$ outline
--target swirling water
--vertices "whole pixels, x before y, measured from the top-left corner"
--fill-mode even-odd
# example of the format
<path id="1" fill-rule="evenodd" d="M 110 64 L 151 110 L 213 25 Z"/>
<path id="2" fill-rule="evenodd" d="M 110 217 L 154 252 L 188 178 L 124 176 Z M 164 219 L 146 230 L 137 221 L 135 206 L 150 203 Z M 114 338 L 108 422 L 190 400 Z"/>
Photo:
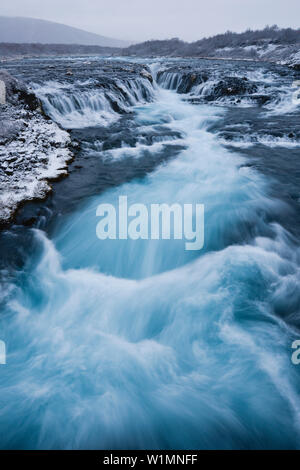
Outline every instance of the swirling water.
<path id="1" fill-rule="evenodd" d="M 118 123 L 108 119 L 99 134 L 98 107 L 115 117 L 116 111 L 91 98 L 91 91 L 80 91 L 82 101 L 66 96 L 56 95 L 60 87 L 52 83 L 54 95 L 49 90 L 49 83 L 38 91 L 53 108 L 48 113 L 69 128 L 75 128 L 73 136 L 80 140 L 82 154 L 88 164 L 95 158 L 104 162 L 102 178 L 109 177 L 111 168 L 122 173 L 111 186 L 92 182 L 90 193 L 65 210 L 51 206 L 53 213 L 50 229 L 38 219 L 34 228 L 15 226 L 3 235 L 4 282 L 1 334 L 7 345 L 7 365 L 0 368 L 1 397 L 0 419 L 2 448 L 199 448 L 203 449 L 260 448 L 299 448 L 300 430 L 299 370 L 291 361 L 291 343 L 299 334 L 299 235 L 289 227 L 290 219 L 297 225 L 293 204 L 288 198 L 274 192 L 274 177 L 250 164 L 254 157 L 225 144 L 218 134 L 236 130 L 235 110 L 204 104 L 193 105 L 187 97 L 154 84 L 152 88 L 143 77 L 141 94 L 135 94 L 135 102 L 126 102 L 133 112 Z M 127 195 L 129 203 L 201 203 L 205 205 L 205 247 L 199 252 L 186 252 L 182 240 L 98 240 L 96 236 L 96 208 L 101 202 L 117 204 L 119 195 Z M 256 108 L 245 109 L 249 127 Z M 13 249 L 19 241 L 18 253 L 14 256 Z"/>

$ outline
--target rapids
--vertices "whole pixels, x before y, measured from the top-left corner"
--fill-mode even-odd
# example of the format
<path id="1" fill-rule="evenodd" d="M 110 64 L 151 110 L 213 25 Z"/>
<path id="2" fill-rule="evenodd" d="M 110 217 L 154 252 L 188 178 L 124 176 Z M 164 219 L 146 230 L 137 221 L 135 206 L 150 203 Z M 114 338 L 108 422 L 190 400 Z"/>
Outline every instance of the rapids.
<path id="1" fill-rule="evenodd" d="M 299 335 L 299 305 L 300 255 L 295 204 L 300 202 L 285 195 L 295 191 L 297 180 L 288 188 L 268 168 L 252 164 L 258 154 L 247 153 L 241 141 L 258 133 L 274 111 L 269 102 L 264 109 L 258 109 L 257 103 L 230 109 L 224 102 L 194 104 L 195 89 L 181 95 L 175 92 L 181 78 L 167 75 L 153 84 L 140 74 L 143 66 L 135 63 L 138 77 L 131 81 L 118 70 L 107 88 L 95 87 L 94 74 L 88 83 L 76 75 L 74 79 L 33 82 L 36 91 L 50 117 L 71 131 L 71 136 L 80 143 L 79 159 L 84 177 L 76 177 L 76 158 L 69 179 L 57 184 L 57 194 L 40 208 L 33 227 L 24 226 L 26 211 L 11 229 L 2 234 L 2 305 L 0 338 L 7 345 L 7 364 L 0 366 L 0 447 L 7 449 L 181 449 L 246 449 L 299 448 L 300 428 L 299 370 L 291 361 L 291 344 Z M 117 204 L 121 195 L 127 195 L 129 203 L 194 203 L 205 205 L 205 246 L 200 252 L 185 251 L 184 240 L 99 240 L 96 236 L 96 208 L 101 203 Z M 266 71 L 244 64 L 250 78 L 254 75 L 262 87 L 261 73 L 277 89 L 279 80 L 274 71 Z M 272 155 L 269 140 L 261 150 L 261 162 Z M 281 101 L 289 99 L 288 83 L 282 83 Z M 148 62 L 154 78 L 162 64 Z M 247 114 L 244 130 L 238 118 Z M 287 152 L 283 142 L 277 151 Z M 293 106 L 295 121 L 300 118 Z M 282 119 L 281 107 L 276 119 Z M 294 145 L 298 145 L 296 127 Z M 215 86 L 215 75 L 210 86 Z"/>

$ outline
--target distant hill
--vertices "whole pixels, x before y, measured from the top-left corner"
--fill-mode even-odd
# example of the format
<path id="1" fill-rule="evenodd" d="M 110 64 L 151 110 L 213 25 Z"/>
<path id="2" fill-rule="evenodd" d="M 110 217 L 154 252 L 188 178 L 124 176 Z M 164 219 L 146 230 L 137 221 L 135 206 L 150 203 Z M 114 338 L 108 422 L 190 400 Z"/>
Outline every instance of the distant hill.
<path id="1" fill-rule="evenodd" d="M 29 43 L 0 43 L 0 61 L 11 56 L 35 56 L 37 57 L 42 56 L 75 55 L 104 55 L 106 56 L 121 55 L 122 48 L 118 48 L 98 46 L 70 44 L 51 44 Z"/>
<path id="2" fill-rule="evenodd" d="M 108 47 L 124 47 L 129 46 L 130 42 L 109 38 L 68 26 L 63 24 L 37 19 L 21 17 L 8 17 L 0 16 L 0 42 L 7 43 L 21 43 L 60 44 L 75 44 Z"/>
<path id="3" fill-rule="evenodd" d="M 300 47 L 300 29 L 295 30 L 290 28 L 280 29 L 275 25 L 270 27 L 268 26 L 261 30 L 254 31 L 249 29 L 242 33 L 237 33 L 229 31 L 223 34 L 219 34 L 208 38 L 204 38 L 191 43 L 185 42 L 177 38 L 166 40 L 153 40 L 129 46 L 128 48 L 122 49 L 122 54 L 126 56 L 134 55 L 139 56 L 154 56 L 211 57 L 274 60 L 284 60 L 294 57 L 298 58 Z"/>

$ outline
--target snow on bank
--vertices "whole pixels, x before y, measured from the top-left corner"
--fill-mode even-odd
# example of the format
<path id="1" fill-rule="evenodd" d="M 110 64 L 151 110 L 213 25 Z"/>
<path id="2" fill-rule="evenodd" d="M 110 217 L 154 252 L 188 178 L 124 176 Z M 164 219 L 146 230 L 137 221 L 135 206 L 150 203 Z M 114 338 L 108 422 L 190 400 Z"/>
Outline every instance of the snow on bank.
<path id="1" fill-rule="evenodd" d="M 246 46 L 230 47 L 223 47 L 215 49 L 213 56 L 216 57 L 226 59 L 255 60 L 260 60 L 279 63 L 277 64 L 287 65 L 298 70 L 300 69 L 300 60 L 299 43 L 291 44 L 277 44 L 270 42 L 265 42 L 260 44 L 250 44 Z"/>
<path id="2" fill-rule="evenodd" d="M 70 139 L 69 134 L 65 131 L 60 129 L 56 124 L 46 119 L 41 113 L 39 108 L 29 109 L 18 93 L 17 87 L 12 96 L 7 96 L 6 105 L 0 105 L 0 224 L 4 224 L 10 221 L 19 204 L 24 201 L 43 198 L 52 189 L 48 181 L 67 174 L 67 163 L 73 158 L 69 149 Z"/>

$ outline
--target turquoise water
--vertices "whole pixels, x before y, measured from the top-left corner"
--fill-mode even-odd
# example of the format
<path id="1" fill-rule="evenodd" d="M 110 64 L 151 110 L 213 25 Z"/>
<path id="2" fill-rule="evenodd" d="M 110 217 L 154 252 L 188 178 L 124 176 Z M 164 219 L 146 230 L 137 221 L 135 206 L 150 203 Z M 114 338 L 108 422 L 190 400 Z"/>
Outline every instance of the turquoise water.
<path id="1" fill-rule="evenodd" d="M 270 196 L 268 179 L 246 165 L 246 158 L 226 149 L 207 128 L 222 118 L 223 112 L 220 108 L 190 105 L 174 92 L 158 89 L 153 103 L 135 107 L 135 124 L 151 132 L 155 126 L 163 125 L 183 136 L 169 144 L 183 146 L 177 157 L 166 162 L 142 179 L 137 179 L 87 199 L 78 209 L 58 224 L 50 240 L 42 230 L 33 229 L 37 248 L 25 267 L 7 302 L 2 327 L 8 350 L 7 365 L 1 368 L 0 424 L 1 430 L 0 444 L 2 448 L 70 449 L 75 448 L 194 448 L 207 449 L 256 448 L 299 448 L 300 417 L 298 369 L 291 363 L 291 344 L 297 332 L 273 312 L 285 302 L 294 301 L 299 277 L 299 252 L 290 235 L 278 224 L 268 222 L 268 217 L 284 209 L 284 203 Z M 99 240 L 96 236 L 96 208 L 101 203 L 117 204 L 120 195 L 126 195 L 129 203 L 199 203 L 205 205 L 205 246 L 199 253 L 184 250 L 184 240 Z M 141 158 L 143 144 L 111 150 L 108 159 Z M 148 152 L 158 152 L 159 142 L 148 148 Z"/>

